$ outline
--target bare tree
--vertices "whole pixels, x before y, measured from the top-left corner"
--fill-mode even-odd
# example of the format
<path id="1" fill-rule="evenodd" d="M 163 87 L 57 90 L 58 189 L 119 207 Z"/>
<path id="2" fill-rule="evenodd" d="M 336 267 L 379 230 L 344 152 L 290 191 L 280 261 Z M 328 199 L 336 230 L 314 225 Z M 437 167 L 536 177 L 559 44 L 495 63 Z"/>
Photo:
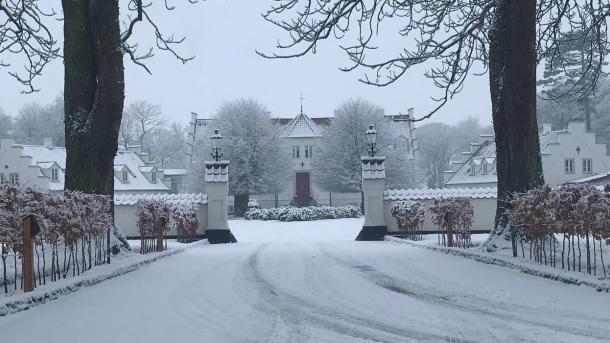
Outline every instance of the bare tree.
<path id="1" fill-rule="evenodd" d="M 160 106 L 158 105 L 152 104 L 146 101 L 138 101 L 130 104 L 124 112 L 123 116 L 126 117 L 124 122 L 128 125 L 130 124 L 131 128 L 127 125 L 126 130 L 133 130 L 132 134 L 136 137 L 138 143 L 145 149 L 145 140 L 147 135 L 158 128 L 163 126 L 167 123 L 167 119 L 163 114 Z"/>
<path id="2" fill-rule="evenodd" d="M 44 106 L 36 102 L 28 103 L 22 106 L 14 120 L 14 127 L 13 134 L 18 143 L 41 145 L 44 138 L 51 138 L 56 146 L 63 146 L 64 142 L 63 100 L 61 96 L 55 99 L 53 103 Z"/>
<path id="3" fill-rule="evenodd" d="M 508 220 L 503 211 L 510 206 L 506 200 L 510 193 L 524 190 L 543 183 L 536 118 L 536 66 L 538 61 L 545 58 L 562 60 L 560 52 L 561 38 L 567 32 L 579 32 L 591 38 L 585 54 L 586 70 L 593 71 L 590 82 L 578 82 L 572 93 L 583 96 L 591 92 L 599 77 L 608 46 L 606 17 L 610 14 L 608 1 L 526 0 L 338 0 L 322 1 L 300 0 L 281 0 L 263 15 L 270 22 L 289 33 L 288 41 L 277 46 L 286 53 L 260 54 L 272 58 L 288 58 L 302 56 L 316 50 L 318 43 L 329 38 L 348 39 L 355 36 L 355 42 L 341 46 L 353 64 L 342 69 L 348 71 L 361 67 L 373 72 L 365 74 L 361 81 L 367 84 L 382 86 L 390 85 L 418 65 L 431 64 L 424 75 L 443 91 L 433 110 L 417 120 L 429 118 L 454 96 L 460 92 L 469 75 L 480 74 L 489 70 L 492 112 L 497 150 L 497 170 L 499 199 L 496 214 L 496 226 L 504 230 Z M 378 48 L 376 38 L 383 28 L 382 21 L 398 21 L 400 34 L 404 39 L 404 48 L 395 56 L 375 60 L 380 54 L 369 53 Z M 355 34 L 347 34 L 351 30 L 355 30 Z"/>
<path id="4" fill-rule="evenodd" d="M 168 52 L 184 64 L 193 57 L 183 57 L 175 49 L 185 39 L 163 34 L 150 12 L 153 3 L 172 11 L 175 7 L 169 0 L 144 2 L 140 0 L 129 0 L 123 12 L 119 12 L 119 0 L 62 0 L 63 17 L 52 9 L 42 8 L 42 0 L 0 0 L 0 56 L 4 58 L 0 65 L 12 69 L 8 72 L 25 86 L 25 92 L 36 92 L 33 82 L 49 61 L 60 56 L 55 34 L 50 28 L 49 21 L 63 19 L 63 56 L 65 72 L 65 129 L 67 156 L 65 188 L 92 193 L 113 194 L 113 161 L 118 145 L 117 141 L 123 108 L 124 90 L 124 76 L 123 55 L 127 55 L 135 63 L 151 73 L 144 61 L 154 56 L 155 50 Z M 139 23 L 146 24 L 154 35 L 155 46 L 140 52 L 140 48 L 133 35 Z M 14 55 L 25 62 L 25 74 L 17 73 L 19 69 L 5 61 Z M 186 0 L 187 3 L 195 3 L 199 0 Z"/>

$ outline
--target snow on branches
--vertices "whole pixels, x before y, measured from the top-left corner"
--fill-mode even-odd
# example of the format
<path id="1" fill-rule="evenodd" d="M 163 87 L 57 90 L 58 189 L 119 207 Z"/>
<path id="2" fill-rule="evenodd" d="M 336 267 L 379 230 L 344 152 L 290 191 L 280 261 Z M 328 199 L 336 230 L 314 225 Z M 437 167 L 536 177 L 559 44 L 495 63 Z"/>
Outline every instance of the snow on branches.
<path id="1" fill-rule="evenodd" d="M 422 203 L 410 200 L 406 200 L 402 201 L 393 201 L 391 209 L 391 214 L 396 220 L 399 230 L 407 232 L 407 238 L 414 240 L 421 240 L 422 238 L 420 231 L 424 223 L 425 215 L 424 207 Z"/>
<path id="2" fill-rule="evenodd" d="M 464 198 L 441 198 L 434 201 L 434 205 L 429 208 L 432 215 L 432 222 L 439 227 L 439 245 L 454 247 L 454 233 L 456 239 L 455 246 L 466 248 L 471 246 L 471 242 L 470 229 L 473 223 L 473 218 L 474 214 L 473 207 L 469 200 Z"/>
<path id="3" fill-rule="evenodd" d="M 46 284 L 47 280 L 54 281 L 67 277 L 71 269 L 74 276 L 106 261 L 107 254 L 105 233 L 112 227 L 111 202 L 108 196 L 96 195 L 67 191 L 61 194 L 46 194 L 27 188 L 4 184 L 0 189 L 0 242 L 2 246 L 3 272 L 3 282 L 5 293 L 8 292 L 7 257 L 12 254 L 13 260 L 11 266 L 13 272 L 14 290 L 18 288 L 19 265 L 18 261 L 22 256 L 23 243 L 22 232 L 23 218 L 29 215 L 33 215 L 41 231 L 34 238 L 34 247 L 36 259 L 34 271 L 38 284 Z M 50 268 L 47 264 L 47 250 L 51 253 Z M 63 251 L 63 260 L 60 267 L 61 251 Z"/>
<path id="4" fill-rule="evenodd" d="M 562 238 L 560 258 L 562 269 L 582 271 L 583 248 L 585 255 L 585 267 L 587 273 L 597 275 L 597 254 L 599 253 L 603 275 L 606 276 L 606 268 L 603 255 L 604 246 L 610 244 L 610 194 L 588 185 L 565 185 L 555 189 L 546 186 L 533 189 L 525 193 L 513 194 L 511 201 L 512 210 L 509 214 L 513 229 L 521 244 L 522 257 L 525 257 L 524 242 L 529 242 L 529 256 L 536 261 L 556 267 L 559 258 L 556 254 L 559 244 L 557 235 Z"/>

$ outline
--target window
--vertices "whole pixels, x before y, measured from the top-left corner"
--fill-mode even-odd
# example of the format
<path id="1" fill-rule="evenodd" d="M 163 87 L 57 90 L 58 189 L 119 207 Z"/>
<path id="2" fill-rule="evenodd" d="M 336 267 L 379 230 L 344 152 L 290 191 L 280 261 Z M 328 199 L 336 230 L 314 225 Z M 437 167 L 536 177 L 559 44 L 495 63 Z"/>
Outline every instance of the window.
<path id="1" fill-rule="evenodd" d="M 10 173 L 9 175 L 9 179 L 11 184 L 15 185 L 19 184 L 19 174 L 17 173 Z"/>
<path id="2" fill-rule="evenodd" d="M 483 175 L 487 175 L 488 173 L 488 163 L 485 161 L 483 161 L 482 164 L 482 173 Z"/>
<path id="3" fill-rule="evenodd" d="M 171 184 L 171 189 L 172 193 L 178 193 L 178 183 L 176 181 L 172 181 Z"/>
<path id="4" fill-rule="evenodd" d="M 157 181 L 157 176 L 156 171 L 152 171 L 151 176 L 151 181 L 154 183 L 158 182 Z"/>
<path id="5" fill-rule="evenodd" d="M 587 174 L 592 173 L 592 159 L 588 158 L 584 158 L 586 159 L 583 159 L 583 173 Z"/>
<path id="6" fill-rule="evenodd" d="M 128 181 L 129 172 L 127 171 L 122 171 L 122 182 L 128 182 L 129 180 Z"/>
<path id="7" fill-rule="evenodd" d="M 470 165 L 470 169 L 469 171 L 471 176 L 477 175 L 476 174 L 476 166 L 474 162 L 475 161 L 471 161 Z"/>
<path id="8" fill-rule="evenodd" d="M 568 159 L 565 159 L 564 162 L 564 170 L 566 174 L 572 174 L 575 172 L 574 167 L 574 159 L 572 158 Z"/>
<path id="9" fill-rule="evenodd" d="M 7 182 L 5 174 L 1 173 L 0 174 L 0 184 L 5 184 Z"/>
<path id="10" fill-rule="evenodd" d="M 300 146 L 292 146 L 292 157 L 295 158 L 300 158 Z"/>
<path id="11" fill-rule="evenodd" d="M 313 146 L 305 146 L 305 158 L 312 158 L 313 150 Z"/>
<path id="12" fill-rule="evenodd" d="M 52 168 L 51 171 L 51 181 L 55 181 L 54 182 L 58 181 L 58 169 L 56 168 Z"/>

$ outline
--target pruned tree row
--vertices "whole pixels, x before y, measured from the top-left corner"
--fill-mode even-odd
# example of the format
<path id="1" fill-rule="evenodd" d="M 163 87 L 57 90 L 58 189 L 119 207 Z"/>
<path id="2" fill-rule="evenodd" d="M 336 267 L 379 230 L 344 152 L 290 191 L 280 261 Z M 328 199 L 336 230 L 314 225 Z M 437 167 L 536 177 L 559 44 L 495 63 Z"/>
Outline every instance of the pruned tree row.
<path id="1" fill-rule="evenodd" d="M 458 247 L 467 248 L 471 246 L 471 236 L 470 229 L 473 223 L 473 218 L 474 214 L 473 207 L 469 200 L 464 198 L 442 198 L 434 201 L 434 205 L 429 208 L 432 215 L 432 221 L 434 225 L 438 226 L 439 230 L 439 245 L 451 247 L 457 246 Z"/>
<path id="2" fill-rule="evenodd" d="M 602 250 L 610 243 L 610 194 L 587 185 L 567 185 L 554 189 L 546 186 L 533 189 L 525 193 L 514 194 L 511 201 L 512 209 L 508 213 L 512 226 L 513 238 L 513 250 L 517 253 L 517 244 L 520 244 L 522 257 L 526 258 L 525 245 L 529 245 L 529 258 L 541 263 L 555 267 L 560 259 L 562 269 L 582 271 L 584 266 L 586 273 L 597 275 L 598 271 L 598 254 L 604 278 L 607 274 Z M 561 256 L 556 255 L 561 249 Z"/>
<path id="3" fill-rule="evenodd" d="M 11 280 L 14 284 L 14 290 L 23 287 L 22 263 L 23 249 L 23 219 L 31 214 L 40 230 L 34 237 L 34 278 L 36 284 L 44 284 L 48 281 L 53 282 L 68 277 L 70 273 L 75 276 L 105 262 L 108 254 L 106 235 L 108 229 L 112 227 L 111 202 L 109 196 L 87 194 L 68 190 L 60 194 L 44 194 L 31 189 L 8 185 L 0 186 L 0 243 L 2 247 L 3 282 L 5 294 L 9 291 L 8 286 Z M 9 269 L 12 269 L 12 275 L 8 275 Z"/>
<path id="4" fill-rule="evenodd" d="M 179 240 L 186 241 L 193 241 L 196 237 L 199 223 L 197 206 L 189 204 L 171 204 L 163 201 L 155 200 L 140 200 L 137 204 L 138 227 L 140 235 L 141 245 L 140 254 L 146 254 L 152 252 L 159 252 L 167 249 L 167 238 L 166 233 L 172 229 L 175 229 Z"/>
<path id="5" fill-rule="evenodd" d="M 402 201 L 396 201 L 392 203 L 391 212 L 397 223 L 399 230 L 406 232 L 407 238 L 414 240 L 422 240 L 423 238 L 421 233 L 421 229 L 424 223 L 425 217 L 424 206 L 422 203 L 410 200 L 406 200 Z"/>

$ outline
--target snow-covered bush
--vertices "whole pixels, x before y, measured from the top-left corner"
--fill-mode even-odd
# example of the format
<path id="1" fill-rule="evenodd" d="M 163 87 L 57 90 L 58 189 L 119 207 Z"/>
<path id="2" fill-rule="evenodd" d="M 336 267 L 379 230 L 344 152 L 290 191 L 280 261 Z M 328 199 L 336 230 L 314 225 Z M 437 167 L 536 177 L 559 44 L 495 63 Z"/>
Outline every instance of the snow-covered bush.
<path id="1" fill-rule="evenodd" d="M 425 219 L 424 214 L 424 205 L 419 202 L 408 200 L 402 201 L 395 201 L 392 203 L 391 212 L 392 216 L 396 219 L 399 230 L 406 232 L 408 238 L 414 240 L 421 240 L 422 238 L 420 231 Z"/>
<path id="2" fill-rule="evenodd" d="M 159 252 L 165 250 L 165 233 L 171 229 L 174 209 L 172 205 L 164 201 L 154 200 L 139 200 L 136 205 L 137 207 L 137 215 L 138 219 L 137 224 L 139 230 L 141 243 L 140 249 L 140 253 L 145 254 L 155 251 Z"/>
<path id="3" fill-rule="evenodd" d="M 559 243 L 557 239 L 558 234 L 562 237 L 561 250 L 561 269 L 575 270 L 582 271 L 583 249 L 585 254 L 585 269 L 587 273 L 597 275 L 597 254 L 599 253 L 603 275 L 606 276 L 606 267 L 602 250 L 610 244 L 610 194 L 587 185 L 565 185 L 554 189 L 547 186 L 532 189 L 527 192 L 513 194 L 511 200 L 511 209 L 508 213 L 518 241 L 521 245 L 521 251 L 522 257 L 526 257 L 524 243 L 529 243 L 529 257 L 540 263 L 549 264 L 555 268 L 558 261 L 557 251 Z"/>
<path id="4" fill-rule="evenodd" d="M 192 241 L 196 239 L 197 233 L 197 229 L 199 225 L 198 210 L 198 206 L 191 204 L 176 204 L 173 209 L 171 226 L 176 230 L 179 241 Z"/>
<path id="5" fill-rule="evenodd" d="M 41 231 L 34 237 L 35 266 L 34 270 L 35 282 L 39 284 L 46 284 L 47 280 L 54 281 L 67 277 L 71 269 L 74 276 L 106 261 L 107 255 L 105 232 L 112 226 L 111 206 L 110 197 L 69 191 L 59 194 L 44 194 L 31 189 L 10 185 L 2 185 L 0 189 L 0 243 L 2 247 L 3 281 L 5 292 L 7 292 L 9 277 L 6 272 L 10 267 L 13 271 L 14 290 L 17 290 L 20 265 L 18 261 L 22 256 L 23 242 L 22 233 L 23 217 L 32 214 Z M 47 252 L 51 253 L 50 268 L 47 263 Z M 7 266 L 8 256 L 12 256 L 11 266 Z M 63 260 L 60 264 L 60 259 L 63 254 Z"/>
<path id="6" fill-rule="evenodd" d="M 244 216 L 246 220 L 261 220 L 298 221 L 307 221 L 325 219 L 352 218 L 356 218 L 362 215 L 360 208 L 352 205 L 341 207 L 330 207 L 326 206 L 316 207 L 283 207 L 267 209 L 251 209 L 246 212 Z"/>
<path id="7" fill-rule="evenodd" d="M 471 242 L 470 229 L 473 223 L 473 216 L 474 214 L 473 207 L 468 199 L 462 198 L 442 198 L 434 201 L 434 205 L 429 208 L 432 215 L 432 222 L 439 227 L 439 244 L 451 247 L 456 246 L 466 248 L 471 246 Z"/>

